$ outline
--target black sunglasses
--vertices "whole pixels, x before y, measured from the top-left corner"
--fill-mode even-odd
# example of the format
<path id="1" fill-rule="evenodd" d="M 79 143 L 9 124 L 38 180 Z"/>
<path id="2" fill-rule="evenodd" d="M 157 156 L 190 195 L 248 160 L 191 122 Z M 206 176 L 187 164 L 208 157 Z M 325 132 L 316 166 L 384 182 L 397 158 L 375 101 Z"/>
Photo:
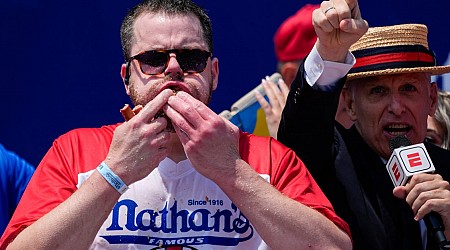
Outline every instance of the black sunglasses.
<path id="1" fill-rule="evenodd" d="M 130 58 L 130 61 L 134 59 L 138 61 L 142 73 L 148 75 L 155 75 L 163 73 L 166 69 L 168 65 L 170 58 L 170 54 L 174 53 L 176 55 L 175 57 L 183 72 L 188 74 L 197 73 L 202 73 L 206 66 L 208 58 L 212 56 L 211 52 L 205 51 L 198 49 L 174 49 L 170 50 L 153 50 L 142 52 Z"/>

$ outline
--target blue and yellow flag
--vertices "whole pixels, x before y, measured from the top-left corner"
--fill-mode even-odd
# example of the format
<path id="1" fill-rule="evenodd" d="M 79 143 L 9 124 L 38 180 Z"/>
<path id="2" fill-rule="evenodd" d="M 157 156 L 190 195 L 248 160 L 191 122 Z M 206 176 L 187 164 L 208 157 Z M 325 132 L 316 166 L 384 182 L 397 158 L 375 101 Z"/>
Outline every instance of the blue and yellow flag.
<path id="1" fill-rule="evenodd" d="M 219 114 L 223 116 L 230 120 L 234 124 L 239 127 L 243 131 L 248 132 L 256 135 L 263 136 L 270 136 L 265 118 L 265 114 L 255 96 L 254 93 L 255 90 L 260 92 L 262 96 L 266 97 L 265 92 L 261 84 L 260 84 L 232 105 L 230 111 L 226 110 Z M 276 84 L 281 77 L 280 73 L 275 73 L 268 78 Z"/>

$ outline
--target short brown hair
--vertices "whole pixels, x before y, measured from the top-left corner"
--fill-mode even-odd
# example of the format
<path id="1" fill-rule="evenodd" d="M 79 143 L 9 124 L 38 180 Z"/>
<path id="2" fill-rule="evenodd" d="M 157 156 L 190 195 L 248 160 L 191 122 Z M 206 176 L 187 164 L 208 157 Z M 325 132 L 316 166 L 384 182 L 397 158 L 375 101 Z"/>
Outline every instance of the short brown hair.
<path id="1" fill-rule="evenodd" d="M 209 52 L 213 52 L 212 30 L 210 18 L 206 13 L 204 9 L 189 0 L 146 0 L 133 7 L 127 14 L 122 22 L 120 33 L 121 37 L 122 49 L 125 61 L 128 61 L 131 57 L 130 53 L 131 47 L 134 41 L 134 32 L 133 27 L 136 20 L 142 13 L 150 12 L 157 13 L 164 13 L 172 15 L 179 15 L 194 14 L 199 19 L 203 32 L 204 38 L 208 46 Z"/>

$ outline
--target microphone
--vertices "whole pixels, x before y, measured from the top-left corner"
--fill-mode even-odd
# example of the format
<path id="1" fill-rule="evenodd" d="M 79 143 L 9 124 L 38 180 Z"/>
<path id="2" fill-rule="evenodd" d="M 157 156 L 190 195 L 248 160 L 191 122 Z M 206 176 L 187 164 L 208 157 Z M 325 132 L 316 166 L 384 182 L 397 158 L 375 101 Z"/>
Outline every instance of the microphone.
<path id="1" fill-rule="evenodd" d="M 411 177 L 416 174 L 423 173 L 432 173 L 436 170 L 423 143 L 411 145 L 411 142 L 404 136 L 398 136 L 390 140 L 389 144 L 392 154 L 387 163 L 386 168 L 395 187 L 405 185 L 409 179 Z M 447 240 L 444 233 L 444 228 L 442 220 L 440 216 L 437 212 L 432 211 L 426 215 L 423 218 L 428 231 L 429 231 L 436 241 L 436 242 L 441 249 L 450 249 L 450 244 Z"/>

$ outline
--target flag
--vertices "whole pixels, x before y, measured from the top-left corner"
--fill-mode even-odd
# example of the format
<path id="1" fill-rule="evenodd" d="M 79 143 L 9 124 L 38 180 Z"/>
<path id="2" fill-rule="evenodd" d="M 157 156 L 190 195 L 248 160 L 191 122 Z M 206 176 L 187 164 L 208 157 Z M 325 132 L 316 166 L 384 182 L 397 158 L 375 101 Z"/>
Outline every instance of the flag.
<path id="1" fill-rule="evenodd" d="M 243 131 L 246 132 L 261 136 L 269 136 L 268 128 L 265 117 L 265 114 L 255 96 L 254 93 L 255 90 L 259 92 L 262 96 L 266 97 L 266 95 L 263 87 L 261 84 L 249 92 L 232 105 L 230 111 L 226 110 L 223 111 L 219 114 L 221 115 L 229 120 Z M 269 80 L 277 83 L 281 76 L 279 73 L 275 73 L 270 76 Z"/>

